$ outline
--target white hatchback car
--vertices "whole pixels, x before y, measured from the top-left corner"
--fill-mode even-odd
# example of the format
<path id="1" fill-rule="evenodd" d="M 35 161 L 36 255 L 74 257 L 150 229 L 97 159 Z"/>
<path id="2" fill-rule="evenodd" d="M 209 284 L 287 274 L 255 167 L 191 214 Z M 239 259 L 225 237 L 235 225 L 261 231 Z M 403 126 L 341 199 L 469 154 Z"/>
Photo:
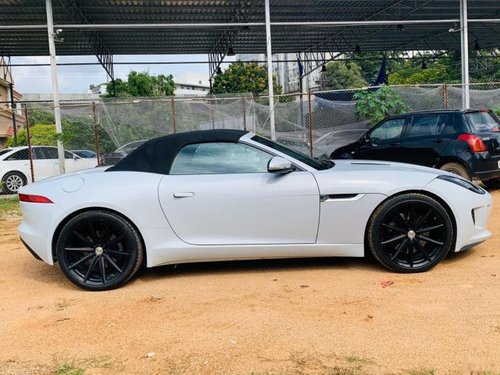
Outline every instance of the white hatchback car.
<path id="1" fill-rule="evenodd" d="M 0 177 L 3 192 L 11 194 L 17 193 L 20 188 L 30 182 L 33 182 L 29 157 L 29 151 L 27 146 L 21 146 L 0 150 Z M 57 147 L 43 146 L 32 146 L 33 171 L 35 181 L 54 176 L 59 174 L 59 164 L 57 151 Z M 69 151 L 65 151 L 65 166 L 66 172 L 70 172 L 97 167 L 97 158 L 82 158 L 75 154 Z"/>

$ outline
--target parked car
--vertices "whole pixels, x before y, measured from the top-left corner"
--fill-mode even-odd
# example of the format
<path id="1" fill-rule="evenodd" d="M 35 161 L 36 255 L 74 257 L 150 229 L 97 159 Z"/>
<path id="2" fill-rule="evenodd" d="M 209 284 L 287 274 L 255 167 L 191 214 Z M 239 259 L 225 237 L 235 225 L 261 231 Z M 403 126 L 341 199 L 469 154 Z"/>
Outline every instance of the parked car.
<path id="1" fill-rule="evenodd" d="M 10 194 L 17 193 L 21 187 L 32 181 L 28 146 L 21 146 L 0 150 L 0 179 L 2 183 L 3 192 Z M 59 174 L 59 164 L 57 148 L 48 146 L 32 146 L 32 155 L 34 176 L 36 181 Z M 69 172 L 96 167 L 97 163 L 97 158 L 82 158 L 75 154 L 69 151 L 65 151 L 65 166 L 66 172 Z"/>
<path id="2" fill-rule="evenodd" d="M 20 237 L 34 256 L 50 264 L 58 262 L 64 274 L 77 286 L 91 290 L 105 290 L 118 287 L 128 281 L 146 261 L 147 267 L 178 263 L 249 259 L 341 256 L 363 257 L 366 246 L 383 265 L 391 270 L 405 273 L 426 271 L 440 262 L 448 253 L 465 250 L 485 240 L 491 235 L 486 226 L 492 203 L 491 196 L 482 188 L 458 176 L 434 169 L 398 163 L 317 160 L 249 132 L 238 130 L 211 130 L 176 134 L 150 140 L 112 167 L 94 169 L 43 181 L 21 188 L 19 196 L 23 219 L 19 229 Z"/>
<path id="3" fill-rule="evenodd" d="M 97 155 L 95 151 L 89 150 L 84 149 L 82 150 L 70 150 L 72 153 L 77 155 L 82 158 L 87 158 L 91 159 L 93 158 L 97 158 Z"/>
<path id="4" fill-rule="evenodd" d="M 145 142 L 145 140 L 141 140 L 137 141 L 134 141 L 121 146 L 113 152 L 105 153 L 102 156 L 101 165 L 114 165 L 123 158 L 134 150 Z"/>
<path id="5" fill-rule="evenodd" d="M 500 183 L 500 121 L 491 110 L 437 110 L 411 113 L 389 117 L 380 122 L 357 141 L 337 149 L 329 156 L 333 159 L 346 158 L 395 161 L 415 164 L 436 168 L 456 174 L 469 180 L 475 179 L 480 180 L 489 187 L 498 187 Z"/>

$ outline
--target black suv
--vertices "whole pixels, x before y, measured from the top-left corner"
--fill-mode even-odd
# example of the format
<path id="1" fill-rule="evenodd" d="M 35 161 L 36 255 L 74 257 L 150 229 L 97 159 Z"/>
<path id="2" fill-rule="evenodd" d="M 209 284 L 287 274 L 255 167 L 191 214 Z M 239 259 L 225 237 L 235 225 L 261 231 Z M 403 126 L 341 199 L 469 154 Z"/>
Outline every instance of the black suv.
<path id="1" fill-rule="evenodd" d="M 335 150 L 330 157 L 334 159 L 344 158 L 369 159 L 403 162 L 437 168 L 457 174 L 469 180 L 476 179 L 480 180 L 489 187 L 500 187 L 500 121 L 491 110 L 437 110 L 411 113 L 394 116 L 385 119 L 372 128 L 359 140 Z"/>

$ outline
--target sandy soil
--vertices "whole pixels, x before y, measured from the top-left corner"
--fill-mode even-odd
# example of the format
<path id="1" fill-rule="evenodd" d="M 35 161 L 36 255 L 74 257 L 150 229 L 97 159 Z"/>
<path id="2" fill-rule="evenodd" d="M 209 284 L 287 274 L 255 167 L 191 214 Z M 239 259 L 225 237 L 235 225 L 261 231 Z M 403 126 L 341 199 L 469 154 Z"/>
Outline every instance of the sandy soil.
<path id="1" fill-rule="evenodd" d="M 357 259 L 327 259 L 245 262 L 187 265 L 147 270 L 126 286 L 116 291 L 95 293 L 81 291 L 68 282 L 59 269 L 35 260 L 22 246 L 15 231 L 19 218 L 0 221 L 0 374 L 79 374 L 78 369 L 84 369 L 86 374 L 337 374 L 459 374 L 480 371 L 500 373 L 500 190 L 493 194 L 496 202 L 489 226 L 495 235 L 490 240 L 470 251 L 450 257 L 430 272 L 414 275 L 403 275 L 387 272 L 372 261 Z"/>

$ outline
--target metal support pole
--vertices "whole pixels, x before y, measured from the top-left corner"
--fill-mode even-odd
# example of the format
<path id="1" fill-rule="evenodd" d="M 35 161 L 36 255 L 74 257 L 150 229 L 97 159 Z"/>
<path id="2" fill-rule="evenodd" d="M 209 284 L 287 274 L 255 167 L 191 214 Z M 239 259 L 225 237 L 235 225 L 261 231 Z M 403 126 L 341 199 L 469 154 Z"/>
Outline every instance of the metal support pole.
<path id="1" fill-rule="evenodd" d="M 269 107 L 270 128 L 271 132 L 271 139 L 275 141 L 276 139 L 275 121 L 274 106 L 273 78 L 272 52 L 271 33 L 270 10 L 270 0 L 265 0 L 265 11 L 266 33 L 266 45 L 268 76 Z"/>
<path id="2" fill-rule="evenodd" d="M 462 109 L 466 109 L 470 108 L 469 76 L 469 69 L 468 36 L 468 25 L 467 0 L 460 0 L 460 21 L 461 43 L 461 60 L 462 82 Z"/>
<path id="3" fill-rule="evenodd" d="M 310 156 L 313 157 L 313 133 L 312 131 L 313 125 L 312 100 L 311 89 L 309 89 L 308 94 L 308 122 L 309 138 L 309 142 Z"/>
<path id="4" fill-rule="evenodd" d="M 448 108 L 448 100 L 449 96 L 448 89 L 448 84 L 446 83 L 444 83 L 443 88 L 443 108 L 446 109 Z"/>
<path id="5" fill-rule="evenodd" d="M 242 101 L 243 119 L 243 128 L 246 132 L 247 128 L 246 109 L 246 100 L 244 96 L 242 97 Z"/>
<path id="6" fill-rule="evenodd" d="M 98 125 L 99 127 L 99 121 L 96 104 L 95 102 L 92 102 L 93 120 L 94 133 L 95 143 L 96 154 L 97 162 L 97 166 L 101 166 L 100 149 L 99 134 L 99 130 Z"/>
<path id="7" fill-rule="evenodd" d="M 175 134 L 177 132 L 176 125 L 176 109 L 175 100 L 173 97 L 171 100 L 172 111 L 173 125 L 173 133 Z"/>
<path id="8" fill-rule="evenodd" d="M 10 99 L 12 114 L 13 137 L 14 145 L 15 146 L 17 146 L 17 132 L 16 115 L 16 111 L 14 97 L 13 83 L 9 83 L 10 93 Z"/>
<path id="9" fill-rule="evenodd" d="M 59 95 L 58 82 L 57 75 L 56 54 L 54 35 L 55 35 L 54 31 L 53 16 L 52 0 L 46 0 L 46 5 L 47 25 L 49 49 L 50 56 L 51 72 L 52 85 L 54 108 L 57 142 L 59 166 L 59 170 L 60 174 L 65 173 L 65 161 L 63 144 L 61 139 L 62 133 L 62 128 Z"/>
<path id="10" fill-rule="evenodd" d="M 33 161 L 31 143 L 30 129 L 29 120 L 28 106 L 26 104 L 24 110 L 26 122 L 26 139 L 28 147 L 28 154 L 30 166 L 30 170 L 31 180 L 33 182 L 35 182 L 34 172 Z"/>

